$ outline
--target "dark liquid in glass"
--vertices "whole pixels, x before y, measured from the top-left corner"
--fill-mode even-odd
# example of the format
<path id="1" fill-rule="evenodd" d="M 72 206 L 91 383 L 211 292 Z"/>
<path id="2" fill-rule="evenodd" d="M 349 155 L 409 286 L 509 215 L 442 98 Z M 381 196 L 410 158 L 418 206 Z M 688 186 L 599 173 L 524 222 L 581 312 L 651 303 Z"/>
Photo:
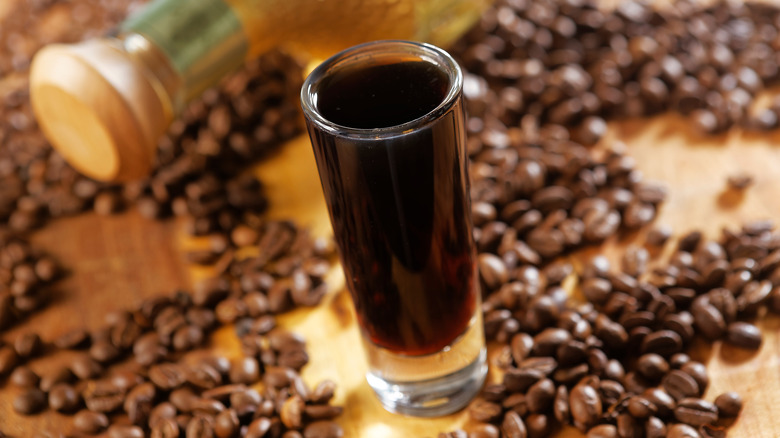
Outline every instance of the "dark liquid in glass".
<path id="1" fill-rule="evenodd" d="M 401 354 L 418 355 L 436 352 L 449 345 L 466 330 L 475 310 L 477 289 L 471 227 L 462 102 L 459 98 L 451 108 L 437 110 L 445 113 L 436 120 L 412 131 L 381 139 L 323 135 L 310 127 L 310 133 L 335 236 L 340 250 L 348 286 L 354 301 L 361 328 L 373 343 Z M 449 78 L 433 65 L 422 60 L 355 68 L 332 74 L 323 81 L 317 92 L 318 111 L 332 122 L 344 126 L 367 129 L 395 126 L 418 118 L 437 108 L 443 101 L 449 88 Z"/>

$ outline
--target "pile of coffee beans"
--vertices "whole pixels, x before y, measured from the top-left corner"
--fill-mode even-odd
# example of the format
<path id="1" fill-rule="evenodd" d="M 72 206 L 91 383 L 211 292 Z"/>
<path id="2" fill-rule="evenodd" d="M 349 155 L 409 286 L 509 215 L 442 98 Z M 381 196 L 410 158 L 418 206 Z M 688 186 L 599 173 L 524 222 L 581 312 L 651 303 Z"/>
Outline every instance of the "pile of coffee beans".
<path id="1" fill-rule="evenodd" d="M 28 242 L 18 237 L 10 235 L 0 235 L 0 329 L 4 329 L 24 319 L 28 314 L 45 305 L 50 298 L 49 293 L 51 285 L 61 276 L 60 268 L 53 258 L 30 246 Z"/>
<path id="2" fill-rule="evenodd" d="M 741 409 L 741 398 L 735 393 L 723 393 L 710 402 L 701 398 L 710 383 L 705 365 L 692 359 L 684 352 L 696 337 L 711 341 L 720 340 L 739 349 L 756 350 L 762 345 L 761 332 L 751 321 L 769 311 L 780 315 L 780 236 L 769 222 L 756 222 L 745 225 L 739 232 L 725 231 L 720 241 L 707 241 L 696 231 L 680 237 L 666 265 L 648 270 L 649 252 L 667 243 L 664 238 L 650 237 L 642 247 L 627 248 L 617 268 L 601 255 L 592 259 L 576 274 L 569 261 L 555 262 L 542 268 L 525 264 L 508 272 L 509 280 L 485 298 L 484 306 L 486 334 L 501 345 L 495 364 L 503 370 L 502 381 L 489 384 L 468 410 L 473 419 L 487 424 L 476 427 L 467 435 L 463 430 L 439 436 L 496 437 L 500 436 L 545 437 L 562 425 L 574 425 L 589 437 L 725 437 L 725 429 Z M 481 266 L 483 284 L 494 277 L 497 266 L 506 267 L 499 261 Z M 569 288 L 574 288 L 584 300 L 570 300 Z M 481 260 L 496 256 L 488 253 L 480 255 Z M 664 235 L 663 229 L 651 234 Z"/>
<path id="3" fill-rule="evenodd" d="M 645 116 L 673 110 L 691 118 L 691 122 L 705 133 L 721 132 L 733 126 L 763 130 L 777 128 L 780 105 L 776 102 L 767 107 L 754 108 L 754 100 L 763 89 L 778 83 L 777 26 L 780 8 L 763 2 L 713 2 L 705 4 L 689 0 L 682 0 L 652 7 L 649 2 L 619 2 L 615 10 L 599 9 L 595 0 L 506 0 L 497 2 L 483 17 L 480 24 L 462 39 L 455 51 L 469 71 L 479 76 L 493 91 L 486 111 L 512 128 L 521 115 L 531 115 L 546 123 L 581 127 L 576 133 L 577 140 L 589 145 L 605 131 L 604 119 Z"/>
<path id="4" fill-rule="evenodd" d="M 336 387 L 332 381 L 324 381 L 311 390 L 298 373 L 309 361 L 304 338 L 276 326 L 275 315 L 298 305 L 315 305 L 325 293 L 323 277 L 330 268 L 329 258 L 333 257 L 333 245 L 297 229 L 291 223 L 267 221 L 256 236 L 262 256 L 239 260 L 231 259 L 221 275 L 198 284 L 193 293 L 180 291 L 175 294 L 147 299 L 131 311 L 118 311 L 107 316 L 107 325 L 95 331 L 77 329 L 47 343 L 33 333 L 21 335 L 10 345 L 0 347 L 0 375 L 22 390 L 13 402 L 14 411 L 22 415 L 36 414 L 48 408 L 73 417 L 73 426 L 79 433 L 92 434 L 108 431 L 109 436 L 186 436 L 251 437 L 272 436 L 326 438 L 343 436 L 342 428 L 331 421 L 343 409 L 329 404 Z M 241 344 L 242 357 L 231 359 L 211 354 L 207 351 L 209 334 L 216 328 L 233 323 Z M 63 350 L 71 350 L 70 360 L 39 377 L 27 364 L 29 359 L 53 356 Z M 244 245 L 254 244 L 255 240 L 237 239 Z M 262 391 L 255 389 L 261 383 Z"/>

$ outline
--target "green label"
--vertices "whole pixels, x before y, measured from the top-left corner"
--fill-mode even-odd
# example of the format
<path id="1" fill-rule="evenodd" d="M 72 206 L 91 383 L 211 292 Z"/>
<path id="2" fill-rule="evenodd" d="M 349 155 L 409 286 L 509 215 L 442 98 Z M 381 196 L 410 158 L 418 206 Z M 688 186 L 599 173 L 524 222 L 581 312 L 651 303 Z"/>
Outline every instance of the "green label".
<path id="1" fill-rule="evenodd" d="M 146 6 L 138 13 L 128 18 L 122 25 L 121 31 L 141 34 L 157 45 L 167 56 L 184 81 L 186 101 L 196 97 L 226 74 L 238 68 L 244 61 L 248 51 L 248 42 L 241 23 L 231 8 L 222 0 L 156 0 Z"/>

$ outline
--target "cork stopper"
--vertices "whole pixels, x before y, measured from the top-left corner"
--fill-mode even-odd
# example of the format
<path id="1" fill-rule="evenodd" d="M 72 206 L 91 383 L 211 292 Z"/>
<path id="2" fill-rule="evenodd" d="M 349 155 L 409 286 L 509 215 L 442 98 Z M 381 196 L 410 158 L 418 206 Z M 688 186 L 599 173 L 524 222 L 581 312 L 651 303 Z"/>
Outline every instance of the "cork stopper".
<path id="1" fill-rule="evenodd" d="M 72 45 L 49 45 L 37 53 L 31 66 L 30 89 L 32 106 L 41 129 L 54 147 L 80 172 L 95 179 L 106 181 L 125 181 L 141 178 L 151 171 L 158 139 L 165 132 L 173 117 L 170 100 L 156 78 L 139 57 L 128 52 L 118 39 L 98 39 Z"/>

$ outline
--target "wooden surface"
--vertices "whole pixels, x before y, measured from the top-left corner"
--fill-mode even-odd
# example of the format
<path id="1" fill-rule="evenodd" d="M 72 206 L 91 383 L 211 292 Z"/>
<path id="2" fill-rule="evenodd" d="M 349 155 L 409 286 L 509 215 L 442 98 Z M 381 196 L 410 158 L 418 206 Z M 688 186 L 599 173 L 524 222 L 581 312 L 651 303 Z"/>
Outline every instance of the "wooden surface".
<path id="1" fill-rule="evenodd" d="M 3 336 L 8 340 L 27 330 L 35 330 L 46 340 L 77 326 L 100 327 L 107 312 L 132 306 L 144 297 L 190 286 L 192 279 L 205 273 L 191 271 L 184 263 L 182 251 L 196 244 L 185 236 L 179 223 L 147 221 L 131 211 L 121 216 L 106 218 L 89 214 L 56 222 L 34 235 L 34 242 L 52 252 L 73 271 L 59 286 L 60 292 L 48 307 Z M 667 183 L 671 191 L 656 223 L 670 224 L 677 234 L 696 228 L 704 229 L 710 237 L 717 237 L 722 227 L 737 227 L 743 220 L 779 217 L 780 199 L 775 193 L 780 184 L 780 134 L 749 137 L 734 133 L 715 138 L 700 139 L 687 132 L 685 122 L 670 116 L 659 119 L 612 125 L 611 134 L 625 140 L 630 155 L 635 157 L 646 178 Z M 337 269 L 329 280 L 334 287 L 319 308 L 299 310 L 282 317 L 281 324 L 307 337 L 312 360 L 303 373 L 309 384 L 329 377 L 339 383 L 335 403 L 346 407 L 339 420 L 349 437 L 435 437 L 438 432 L 468 424 L 464 412 L 440 419 L 413 419 L 384 412 L 364 382 L 365 363 L 360 350 L 359 336 L 348 295 L 343 290 L 343 281 Z M 701 344 L 694 349 L 694 356 L 708 364 L 712 383 L 706 396 L 710 400 L 725 390 L 737 390 L 745 397 L 745 410 L 728 435 L 735 437 L 776 437 L 780 427 L 780 416 L 772 414 L 780 399 L 780 340 L 777 336 L 780 320 L 769 317 L 760 322 L 766 336 L 761 350 L 752 356 L 731 348 Z M 261 164 L 258 171 L 271 198 L 271 216 L 291 217 L 322 235 L 331 232 L 308 139 L 303 136 L 285 146 L 275 157 Z M 55 427 L 66 432 L 71 431 L 70 420 L 53 412 L 25 418 L 13 413 L 10 404 L 15 391 L 7 386 L 0 391 L 0 429 L 14 436 L 30 436 L 35 430 Z M 726 176 L 741 171 L 751 172 L 757 182 L 740 197 L 725 192 Z M 215 333 L 213 347 L 229 355 L 237 354 L 237 343 L 230 328 Z M 35 370 L 45 373 L 61 357 L 32 363 Z M 571 428 L 556 435 L 564 437 L 582 436 Z M 607 251 L 614 254 L 615 244 Z"/>

